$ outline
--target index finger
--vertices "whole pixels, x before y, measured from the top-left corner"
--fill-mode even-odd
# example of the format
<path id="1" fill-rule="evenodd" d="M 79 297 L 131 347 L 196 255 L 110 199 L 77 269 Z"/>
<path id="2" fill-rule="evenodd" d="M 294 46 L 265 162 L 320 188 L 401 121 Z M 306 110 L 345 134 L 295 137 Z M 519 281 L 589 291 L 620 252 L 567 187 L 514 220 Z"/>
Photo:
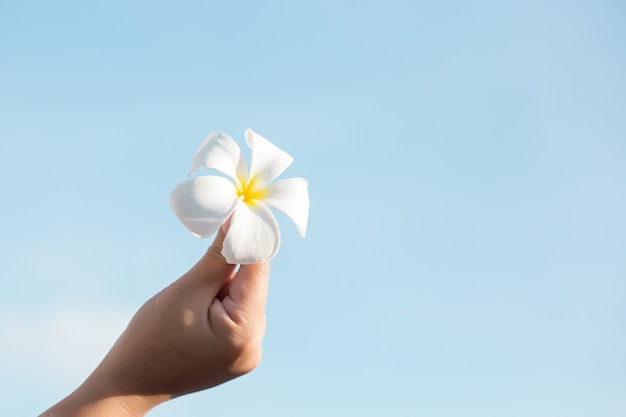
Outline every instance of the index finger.
<path id="1" fill-rule="evenodd" d="M 228 311 L 231 307 L 252 315 L 264 314 L 266 304 L 268 289 L 270 266 L 269 261 L 257 263 L 258 264 L 241 265 L 230 285 L 229 292 L 229 297 L 233 303 L 225 305 L 229 314 L 233 316 L 234 311 Z"/>

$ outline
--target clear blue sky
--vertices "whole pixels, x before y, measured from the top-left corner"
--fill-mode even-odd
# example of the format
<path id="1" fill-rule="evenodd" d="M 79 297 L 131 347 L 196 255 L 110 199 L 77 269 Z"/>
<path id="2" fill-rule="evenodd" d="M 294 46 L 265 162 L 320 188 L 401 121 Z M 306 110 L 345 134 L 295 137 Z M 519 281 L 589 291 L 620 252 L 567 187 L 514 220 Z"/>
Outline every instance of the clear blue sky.
<path id="1" fill-rule="evenodd" d="M 243 146 L 243 131 L 250 126 L 296 158 L 284 177 L 305 176 L 310 182 L 311 212 L 308 234 L 302 241 L 287 218 L 279 216 L 284 244 L 273 264 L 264 357 L 261 368 L 240 380 L 174 401 L 153 411 L 152 416 L 498 416 L 622 416 L 626 414 L 626 29 L 626 4 L 618 1 L 355 1 L 189 2 L 131 1 L 57 2 L 0 0 L 0 270 L 3 288 L 0 292 L 0 415 L 34 416 L 72 390 L 93 369 L 140 304 L 191 266 L 211 241 L 193 238 L 170 212 L 168 194 L 187 174 L 194 151 L 210 131 L 227 131 Z"/>

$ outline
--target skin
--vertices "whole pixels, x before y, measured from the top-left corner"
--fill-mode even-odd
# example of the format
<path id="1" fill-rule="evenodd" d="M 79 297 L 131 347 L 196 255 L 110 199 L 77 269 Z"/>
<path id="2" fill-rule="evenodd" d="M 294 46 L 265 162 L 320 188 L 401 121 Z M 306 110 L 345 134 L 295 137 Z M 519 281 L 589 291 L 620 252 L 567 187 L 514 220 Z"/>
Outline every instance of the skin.
<path id="1" fill-rule="evenodd" d="M 180 278 L 146 302 L 137 312 L 125 330 L 100 364 L 79 388 L 39 417 L 132 417 L 143 416 L 156 405 L 179 396 L 213 387 L 256 369 L 261 359 L 261 344 L 265 329 L 265 310 L 269 273 L 269 262 L 251 265 L 242 265 L 236 272 L 236 265 L 227 264 L 221 252 L 226 226 L 221 228 L 213 244 L 195 266 Z"/>

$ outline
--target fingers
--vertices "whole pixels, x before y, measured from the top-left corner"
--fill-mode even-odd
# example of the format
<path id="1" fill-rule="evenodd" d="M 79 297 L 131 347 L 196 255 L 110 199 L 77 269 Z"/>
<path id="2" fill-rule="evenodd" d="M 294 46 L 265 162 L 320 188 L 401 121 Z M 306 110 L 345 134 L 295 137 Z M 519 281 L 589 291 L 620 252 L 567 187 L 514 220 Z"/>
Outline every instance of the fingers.
<path id="1" fill-rule="evenodd" d="M 203 257 L 179 280 L 180 284 L 195 286 L 208 286 L 212 294 L 211 298 L 214 297 L 231 277 L 235 269 L 236 265 L 228 264 L 221 252 L 228 224 L 224 224 L 219 230 L 215 239 Z"/>
<path id="2" fill-rule="evenodd" d="M 263 262 L 258 264 L 242 265 L 229 286 L 229 296 L 233 303 L 226 306 L 233 307 L 253 315 L 260 315 L 264 314 L 268 290 L 270 262 Z"/>
<path id="3" fill-rule="evenodd" d="M 228 285 L 228 293 L 222 300 L 216 299 L 209 310 L 209 320 L 216 334 L 221 334 L 230 344 L 232 351 L 237 353 L 237 367 L 248 372 L 257 366 L 261 357 L 261 347 L 266 325 L 265 307 L 267 297 L 269 274 L 269 261 L 257 264 L 242 265 Z"/>
<path id="4" fill-rule="evenodd" d="M 235 273 L 236 265 L 228 264 L 221 252 L 225 236 L 230 222 L 226 222 L 220 229 L 213 243 L 206 253 L 193 268 L 173 285 L 186 293 L 192 293 L 204 302 L 216 299 L 224 302 L 224 308 L 227 314 L 236 321 L 236 317 L 251 319 L 264 317 L 267 296 L 270 265 L 269 261 L 260 263 L 240 266 L 239 270 Z"/>

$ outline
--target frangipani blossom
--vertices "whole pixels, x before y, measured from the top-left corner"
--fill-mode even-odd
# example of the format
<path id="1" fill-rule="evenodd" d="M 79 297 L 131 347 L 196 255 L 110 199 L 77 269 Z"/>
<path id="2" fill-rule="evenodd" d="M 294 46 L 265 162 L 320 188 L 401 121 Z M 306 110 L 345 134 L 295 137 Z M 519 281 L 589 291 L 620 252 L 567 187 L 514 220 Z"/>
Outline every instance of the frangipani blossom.
<path id="1" fill-rule="evenodd" d="M 306 179 L 296 178 L 273 182 L 293 161 L 292 157 L 252 130 L 248 128 L 245 132 L 246 143 L 252 149 L 250 171 L 239 147 L 229 135 L 219 132 L 210 134 L 201 145 L 193 158 L 190 176 L 196 171 L 202 169 L 216 170 L 226 176 L 213 175 L 193 177 L 179 184 L 172 192 L 170 198 L 171 207 L 181 223 L 196 236 L 202 238 L 212 235 L 232 215 L 230 226 L 225 237 L 222 253 L 229 264 L 249 264 L 271 259 L 278 251 L 280 244 L 280 231 L 276 220 L 269 207 L 279 210 L 293 220 L 300 235 L 305 236 L 308 221 L 309 199 Z"/>

